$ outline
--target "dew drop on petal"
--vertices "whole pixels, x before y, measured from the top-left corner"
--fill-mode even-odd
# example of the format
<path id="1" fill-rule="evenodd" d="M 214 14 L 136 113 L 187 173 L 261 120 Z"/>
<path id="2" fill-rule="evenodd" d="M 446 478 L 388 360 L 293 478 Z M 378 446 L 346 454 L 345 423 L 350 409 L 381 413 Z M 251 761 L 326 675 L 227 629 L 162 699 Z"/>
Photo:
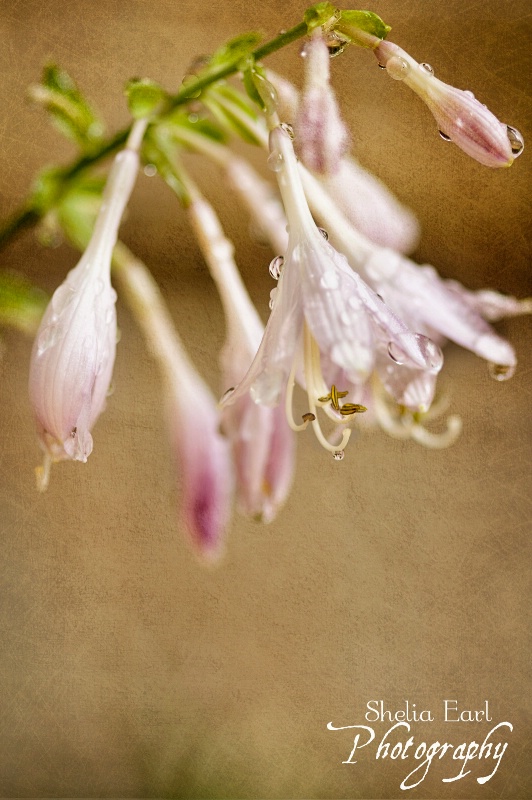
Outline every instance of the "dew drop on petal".
<path id="1" fill-rule="evenodd" d="M 273 150 L 269 156 L 267 160 L 267 164 L 270 170 L 274 172 L 278 172 L 281 170 L 283 162 L 283 157 L 281 153 L 277 150 Z"/>
<path id="2" fill-rule="evenodd" d="M 328 232 L 324 229 L 320 227 L 318 227 L 318 230 L 319 232 L 326 241 L 328 241 L 329 237 L 329 236 Z"/>
<path id="3" fill-rule="evenodd" d="M 284 132 L 288 134 L 289 138 L 294 141 L 295 136 L 293 128 L 289 123 L 282 122 L 279 126 Z"/>
<path id="4" fill-rule="evenodd" d="M 157 169 L 155 165 L 150 163 L 145 165 L 143 170 L 144 174 L 148 177 L 152 177 L 156 175 L 157 173 Z"/>
<path id="5" fill-rule="evenodd" d="M 508 138 L 510 142 L 512 153 L 514 157 L 518 157 L 522 152 L 524 148 L 524 139 L 521 133 L 516 129 L 510 126 L 507 126 L 507 132 Z"/>
<path id="6" fill-rule="evenodd" d="M 464 90 L 464 94 L 472 99 L 475 99 L 475 96 L 473 92 L 469 90 Z"/>
<path id="7" fill-rule="evenodd" d="M 392 56 L 388 61 L 386 65 L 386 69 L 389 75 L 395 80 L 403 80 L 408 72 L 409 70 L 409 66 L 405 59 L 399 56 Z"/>
<path id="8" fill-rule="evenodd" d="M 320 280 L 320 286 L 324 289 L 336 289 L 339 284 L 339 280 L 338 276 L 334 270 L 329 270 L 323 274 Z"/>
<path id="9" fill-rule="evenodd" d="M 434 70 L 431 65 L 425 62 L 424 62 L 419 65 L 421 69 L 429 75 L 434 75 Z"/>
<path id="10" fill-rule="evenodd" d="M 338 450 L 333 453 L 333 456 L 334 460 L 340 461 L 344 459 L 345 453 L 343 450 Z"/>
<path id="11" fill-rule="evenodd" d="M 58 324 L 56 322 L 50 324 L 43 328 L 39 335 L 37 342 L 37 355 L 40 356 L 44 354 L 48 349 L 54 345 L 57 340 L 59 328 Z"/>
<path id="12" fill-rule="evenodd" d="M 386 70 L 386 65 L 381 63 L 378 63 L 378 68 L 380 68 L 382 70 Z"/>
<path id="13" fill-rule="evenodd" d="M 269 273 L 271 277 L 275 280 L 279 280 L 282 270 L 284 263 L 284 256 L 280 255 L 271 260 L 269 267 Z"/>
<path id="14" fill-rule="evenodd" d="M 400 365 L 404 363 L 405 355 L 399 346 L 395 342 L 391 341 L 388 344 L 387 349 L 389 357 L 397 364 Z"/>
<path id="15" fill-rule="evenodd" d="M 67 283 L 63 283 L 54 293 L 52 299 L 52 307 L 55 314 L 59 317 L 72 300 L 76 292 L 77 291 Z"/>
<path id="16" fill-rule="evenodd" d="M 300 57 L 305 58 L 307 57 L 307 52 L 306 43 L 303 43 L 300 48 L 299 53 Z"/>
<path id="17" fill-rule="evenodd" d="M 415 333 L 414 336 L 419 347 L 422 355 L 426 363 L 427 368 L 435 373 L 440 370 L 443 364 L 443 354 L 440 347 L 428 337 L 422 334 Z"/>
<path id="18" fill-rule="evenodd" d="M 490 362 L 488 365 L 488 370 L 491 377 L 495 380 L 500 382 L 508 380 L 512 378 L 515 372 L 515 365 L 505 365 L 495 364 Z"/>
<path id="19" fill-rule="evenodd" d="M 250 388 L 250 395 L 252 399 L 256 404 L 260 404 L 268 406 L 273 406 L 278 403 L 282 388 L 283 382 L 283 375 L 282 371 L 274 369 L 261 373 Z"/>
<path id="20" fill-rule="evenodd" d="M 450 136 L 444 132 L 440 130 L 439 133 L 439 137 L 440 135 L 441 139 L 447 142 L 448 142 L 452 141 Z"/>

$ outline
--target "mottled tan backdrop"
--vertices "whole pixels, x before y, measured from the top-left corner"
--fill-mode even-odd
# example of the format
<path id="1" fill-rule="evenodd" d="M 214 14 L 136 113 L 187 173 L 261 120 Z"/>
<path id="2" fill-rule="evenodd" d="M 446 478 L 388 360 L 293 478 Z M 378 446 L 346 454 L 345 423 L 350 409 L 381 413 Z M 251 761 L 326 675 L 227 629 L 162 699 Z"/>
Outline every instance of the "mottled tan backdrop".
<path id="1" fill-rule="evenodd" d="M 95 449 L 87 465 L 61 465 L 54 470 L 48 494 L 35 494 L 33 469 L 39 458 L 26 391 L 30 341 L 12 333 L 4 335 L 0 390 L 0 582 L 0 792 L 3 797 L 366 798 L 529 798 L 532 784 L 525 748 L 530 732 L 529 642 L 531 329 L 527 319 L 499 326 L 516 347 L 521 363 L 512 382 L 495 383 L 480 360 L 449 346 L 442 382 L 465 425 L 461 440 L 448 451 L 432 452 L 373 433 L 352 444 L 342 464 L 331 460 L 307 434 L 300 437 L 298 474 L 290 502 L 270 527 L 236 518 L 224 562 L 215 572 L 200 569 L 176 526 L 177 485 L 162 417 L 158 376 L 127 310 L 119 300 L 120 343 L 112 398 L 95 431 Z M 393 39 L 451 83 L 471 89 L 503 119 L 521 129 L 531 146 L 511 170 L 489 171 L 439 139 L 432 118 L 416 97 L 378 71 L 372 55 L 353 48 L 334 61 L 334 80 L 354 133 L 356 154 L 417 211 L 425 232 L 417 257 L 435 264 L 446 276 L 524 296 L 532 294 L 529 273 L 532 128 L 530 3 L 378 0 L 371 7 L 393 26 Z M 37 79 L 45 59 L 54 58 L 76 77 L 115 130 L 128 120 L 121 89 L 129 76 L 146 75 L 176 88 L 192 58 L 245 29 L 261 28 L 269 35 L 300 20 L 305 4 L 145 0 L 79 2 L 4 0 L 0 11 L 1 207 L 4 216 L 23 198 L 34 170 L 46 162 L 69 160 L 74 152 L 24 100 L 25 86 Z M 122 237 L 151 267 L 166 292 L 176 322 L 198 367 L 218 391 L 215 359 L 224 334 L 220 306 L 197 248 L 171 193 L 155 179 L 140 177 Z M 374 699 L 400 710 L 406 700 L 434 713 L 437 721 L 413 726 L 416 742 L 483 740 L 490 724 L 441 724 L 442 699 L 456 699 L 463 709 L 479 709 L 487 699 L 494 722 L 509 721 L 515 726 L 497 774 L 484 786 L 475 779 L 489 770 L 475 761 L 463 781 L 442 783 L 461 767 L 449 757 L 433 765 L 420 787 L 403 793 L 398 785 L 415 763 L 375 759 L 374 745 L 363 750 L 357 764 L 345 765 L 352 738 L 348 731 L 332 733 L 325 725 L 363 724 L 367 701 Z M 1 266 L 25 272 L 51 293 L 78 257 L 66 246 L 44 251 L 29 232 L 3 252 Z M 246 218 L 226 201 L 220 210 L 251 292 L 265 317 L 271 281 L 266 270 L 272 254 L 248 238 Z M 295 46 L 269 62 L 299 81 L 302 64 Z M 215 202 L 226 195 L 209 173 L 204 185 Z"/>

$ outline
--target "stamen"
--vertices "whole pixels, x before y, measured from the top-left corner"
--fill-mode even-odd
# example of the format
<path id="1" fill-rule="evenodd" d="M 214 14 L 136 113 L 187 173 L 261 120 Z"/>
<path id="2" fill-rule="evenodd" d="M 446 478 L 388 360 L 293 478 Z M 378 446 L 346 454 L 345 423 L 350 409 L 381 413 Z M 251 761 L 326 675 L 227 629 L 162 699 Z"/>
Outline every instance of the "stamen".
<path id="1" fill-rule="evenodd" d="M 462 419 L 457 415 L 452 415 L 447 418 L 447 430 L 440 433 L 434 433 L 429 431 L 423 426 L 418 424 L 414 424 L 411 429 L 411 438 L 420 444 L 432 449 L 443 449 L 453 444 L 458 438 L 462 429 Z"/>

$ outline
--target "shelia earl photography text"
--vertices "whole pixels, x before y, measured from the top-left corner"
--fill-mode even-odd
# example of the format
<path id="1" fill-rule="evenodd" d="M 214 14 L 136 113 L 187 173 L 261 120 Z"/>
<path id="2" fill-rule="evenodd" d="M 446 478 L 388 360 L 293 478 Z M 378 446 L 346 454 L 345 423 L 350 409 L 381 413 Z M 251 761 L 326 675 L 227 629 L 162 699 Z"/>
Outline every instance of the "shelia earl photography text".
<path id="1" fill-rule="evenodd" d="M 406 761 L 405 767 L 409 768 L 414 764 L 399 786 L 403 790 L 413 789 L 423 783 L 434 763 L 442 762 L 438 775 L 443 783 L 453 783 L 468 777 L 483 786 L 496 774 L 508 746 L 508 739 L 514 728 L 510 721 L 496 721 L 490 710 L 489 700 L 485 700 L 476 708 L 467 707 L 455 699 L 443 699 L 438 709 L 423 708 L 408 700 L 398 709 L 381 700 L 371 700 L 366 703 L 365 722 L 388 724 L 383 735 L 370 725 L 354 723 L 345 725 L 329 722 L 326 727 L 330 731 L 351 731 L 351 736 L 346 738 L 350 752 L 341 764 L 356 765 L 362 749 L 372 745 L 375 761 L 382 761 L 386 759 Z M 432 740 L 426 725 L 434 722 L 459 723 L 450 728 L 449 739 Z M 425 724 L 419 732 L 412 724 Z M 478 723 L 479 727 L 472 727 L 470 723 Z"/>

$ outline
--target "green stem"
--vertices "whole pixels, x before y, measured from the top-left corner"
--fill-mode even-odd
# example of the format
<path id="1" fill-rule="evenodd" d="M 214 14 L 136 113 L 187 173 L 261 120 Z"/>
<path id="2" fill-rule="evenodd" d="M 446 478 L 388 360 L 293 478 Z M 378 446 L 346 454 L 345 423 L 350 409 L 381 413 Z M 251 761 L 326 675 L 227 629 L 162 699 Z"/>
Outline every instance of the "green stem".
<path id="1" fill-rule="evenodd" d="M 120 131 L 107 141 L 97 150 L 81 157 L 64 170 L 64 178 L 65 184 L 85 169 L 95 164 L 114 153 L 124 145 L 132 127 Z M 239 63 L 232 63 L 182 87 L 177 94 L 169 99 L 168 112 L 186 103 L 211 84 L 230 76 L 239 71 Z M 31 200 L 27 200 L 0 229 L 0 249 L 22 229 L 35 225 L 47 209 L 32 207 Z M 307 34 L 307 24 L 302 22 L 252 51 L 251 55 L 256 62 L 264 58 Z"/>

